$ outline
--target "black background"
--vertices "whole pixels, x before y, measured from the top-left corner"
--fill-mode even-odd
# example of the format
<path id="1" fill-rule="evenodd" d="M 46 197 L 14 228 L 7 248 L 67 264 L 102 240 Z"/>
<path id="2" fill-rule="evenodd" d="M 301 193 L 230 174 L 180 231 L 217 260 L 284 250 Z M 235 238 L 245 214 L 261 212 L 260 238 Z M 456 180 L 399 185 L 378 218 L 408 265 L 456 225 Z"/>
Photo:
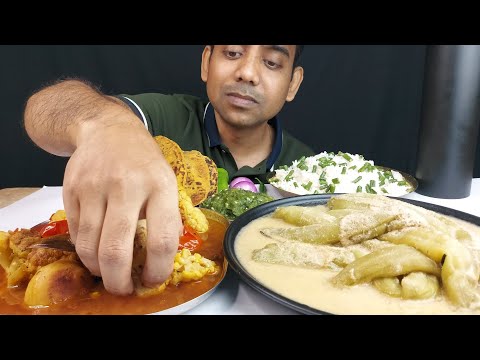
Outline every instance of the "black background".
<path id="1" fill-rule="evenodd" d="M 294 101 L 286 105 L 280 116 L 286 129 L 317 151 L 341 151 L 361 154 L 379 164 L 415 174 L 426 45 L 306 45 L 301 61 L 305 69 L 304 81 Z M 80 77 L 91 81 L 108 94 L 149 92 L 184 93 L 205 96 L 205 86 L 200 77 L 200 62 L 203 45 L 1 45 L 0 50 L 0 135 L 0 151 L 2 170 L 0 188 L 23 186 L 62 185 L 64 167 L 68 159 L 48 154 L 30 141 L 22 126 L 23 107 L 26 100 L 35 90 L 60 77 Z M 476 156 L 474 177 L 480 177 L 480 156 Z M 477 155 L 480 151 L 480 145 L 477 141 Z"/>

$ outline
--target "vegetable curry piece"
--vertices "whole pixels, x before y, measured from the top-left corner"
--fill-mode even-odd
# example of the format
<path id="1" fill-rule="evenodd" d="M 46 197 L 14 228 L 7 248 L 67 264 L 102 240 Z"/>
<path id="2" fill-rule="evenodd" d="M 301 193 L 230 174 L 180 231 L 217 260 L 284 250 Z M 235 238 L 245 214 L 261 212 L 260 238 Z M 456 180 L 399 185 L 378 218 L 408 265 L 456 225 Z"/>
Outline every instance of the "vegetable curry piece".
<path id="1" fill-rule="evenodd" d="M 226 270 L 224 261 L 223 248 L 223 239 L 227 224 L 207 215 L 209 223 L 208 238 L 201 245 L 198 251 L 202 256 L 215 262 L 218 271 L 211 275 L 205 276 L 200 281 L 180 282 L 176 285 L 169 284 L 160 294 L 141 297 L 136 294 L 125 296 L 116 296 L 106 292 L 100 279 L 95 279 L 89 288 L 80 292 L 73 297 L 67 300 L 48 307 L 29 307 L 24 304 L 26 286 L 7 287 L 6 271 L 0 270 L 0 314 L 146 314 L 161 311 L 176 306 L 200 296 L 217 285 L 223 277 Z"/>

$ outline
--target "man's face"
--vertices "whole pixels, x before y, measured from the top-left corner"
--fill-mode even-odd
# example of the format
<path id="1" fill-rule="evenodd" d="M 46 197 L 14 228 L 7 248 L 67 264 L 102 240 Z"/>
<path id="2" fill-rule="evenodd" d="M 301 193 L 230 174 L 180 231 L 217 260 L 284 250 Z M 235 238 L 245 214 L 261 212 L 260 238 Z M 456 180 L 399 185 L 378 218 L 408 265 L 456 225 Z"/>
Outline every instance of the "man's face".
<path id="1" fill-rule="evenodd" d="M 295 51 L 295 45 L 215 45 L 213 51 L 209 45 L 205 48 L 202 58 L 202 79 L 207 85 L 207 93 L 210 101 L 221 119 L 231 126 L 241 128 L 262 124 L 278 114 L 285 102 L 293 100 L 303 78 L 303 69 L 298 66 L 292 74 Z"/>

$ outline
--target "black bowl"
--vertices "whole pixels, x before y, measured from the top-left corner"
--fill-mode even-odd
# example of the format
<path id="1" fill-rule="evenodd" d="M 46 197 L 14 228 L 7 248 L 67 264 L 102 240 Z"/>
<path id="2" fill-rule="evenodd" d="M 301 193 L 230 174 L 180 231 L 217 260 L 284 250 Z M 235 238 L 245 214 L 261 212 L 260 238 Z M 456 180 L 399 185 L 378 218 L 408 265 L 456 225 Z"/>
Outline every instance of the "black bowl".
<path id="1" fill-rule="evenodd" d="M 279 294 L 258 282 L 242 265 L 239 261 L 235 251 L 235 244 L 236 238 L 241 229 L 252 221 L 258 218 L 272 213 L 277 207 L 297 205 L 306 206 L 310 206 L 326 204 L 329 199 L 337 194 L 319 194 L 317 195 L 308 195 L 285 198 L 263 204 L 246 212 L 237 218 L 232 222 L 227 230 L 224 241 L 224 249 L 227 260 L 231 269 L 237 273 L 241 279 L 254 289 L 271 299 L 304 314 L 331 314 L 324 311 L 318 310 L 290 299 Z M 480 226 L 480 217 L 453 209 L 437 205 L 409 199 L 399 198 L 395 199 L 428 209 L 438 213 L 454 217 L 474 224 Z"/>

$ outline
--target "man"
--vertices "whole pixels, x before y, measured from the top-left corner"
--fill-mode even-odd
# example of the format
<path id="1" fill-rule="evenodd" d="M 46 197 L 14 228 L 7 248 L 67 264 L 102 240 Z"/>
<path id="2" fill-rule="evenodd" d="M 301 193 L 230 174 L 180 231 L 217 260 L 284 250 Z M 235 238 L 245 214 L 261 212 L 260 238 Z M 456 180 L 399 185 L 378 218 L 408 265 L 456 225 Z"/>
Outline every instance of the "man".
<path id="1" fill-rule="evenodd" d="M 111 293 L 123 295 L 133 292 L 131 273 L 133 242 L 137 219 L 147 218 L 147 257 L 142 277 L 143 283 L 149 287 L 163 282 L 171 272 L 182 226 L 178 208 L 177 186 L 175 176 L 151 135 L 162 134 L 177 142 L 184 150 L 197 149 L 228 170 L 231 176 L 264 174 L 276 165 L 287 164 L 303 155 L 308 156 L 314 154 L 310 149 L 281 130 L 279 122 L 275 117 L 286 101 L 293 100 L 303 79 L 303 68 L 293 65 L 300 52 L 296 45 L 207 45 L 202 53 L 201 78 L 207 84 L 208 104 L 190 96 L 167 96 L 157 94 L 107 96 L 85 83 L 77 80 L 64 81 L 43 89 L 29 98 L 25 110 L 25 128 L 34 142 L 47 151 L 60 156 L 71 156 L 64 173 L 63 196 L 72 240 L 83 263 L 92 273 L 103 278 L 104 287 Z"/>

